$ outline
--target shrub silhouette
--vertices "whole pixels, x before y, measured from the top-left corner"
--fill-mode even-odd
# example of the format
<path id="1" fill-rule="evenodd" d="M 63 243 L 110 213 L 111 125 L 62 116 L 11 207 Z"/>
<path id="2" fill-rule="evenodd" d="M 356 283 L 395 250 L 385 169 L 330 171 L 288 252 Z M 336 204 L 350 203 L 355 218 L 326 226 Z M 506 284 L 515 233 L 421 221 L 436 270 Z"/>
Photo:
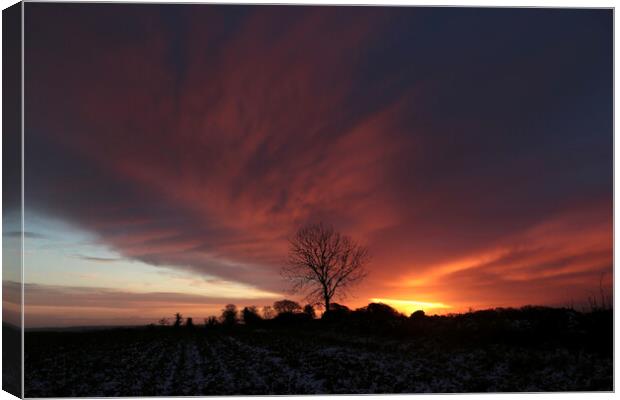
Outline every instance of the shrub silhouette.
<path id="1" fill-rule="evenodd" d="M 299 312 L 281 312 L 272 320 L 276 325 L 297 327 L 312 320 L 312 319 L 308 314 Z"/>
<path id="2" fill-rule="evenodd" d="M 271 319 L 275 316 L 275 312 L 271 306 L 267 305 L 262 308 L 262 314 L 264 319 Z"/>
<path id="3" fill-rule="evenodd" d="M 390 306 L 382 303 L 370 303 L 365 307 L 357 309 L 352 313 L 349 319 L 352 324 L 365 331 L 370 331 L 378 333 L 393 330 L 403 324 L 406 319 L 406 317 Z"/>
<path id="4" fill-rule="evenodd" d="M 331 303 L 328 310 L 323 313 L 322 318 L 324 320 L 333 322 L 346 320 L 349 315 L 350 315 L 351 311 L 347 306 L 341 305 L 337 303 Z"/>
<path id="5" fill-rule="evenodd" d="M 262 320 L 262 319 L 258 313 L 256 306 L 250 306 L 244 308 L 241 313 L 244 323 L 249 326 L 259 324 Z"/>
<path id="6" fill-rule="evenodd" d="M 401 314 L 389 305 L 382 303 L 371 303 L 365 307 L 365 311 L 369 317 L 379 320 L 385 320 L 397 318 L 401 316 Z"/>
<path id="7" fill-rule="evenodd" d="M 416 321 L 424 319 L 425 315 L 425 312 L 422 310 L 417 310 L 410 315 L 410 319 L 413 321 Z"/>
<path id="8" fill-rule="evenodd" d="M 236 324 L 238 320 L 238 311 L 236 305 L 232 304 L 229 304 L 225 306 L 225 307 L 222 311 L 221 317 L 220 318 L 223 325 L 228 326 L 232 326 Z"/>
<path id="9" fill-rule="evenodd" d="M 310 304 L 306 304 L 303 309 L 303 313 L 307 315 L 310 319 L 312 319 L 316 318 L 316 313 L 314 307 Z"/>
<path id="10" fill-rule="evenodd" d="M 204 321 L 205 323 L 205 327 L 213 327 L 219 324 L 218 323 L 217 317 L 213 316 L 209 316 L 207 319 L 206 317 Z"/>
<path id="11" fill-rule="evenodd" d="M 294 326 L 311 320 L 311 318 L 308 314 L 302 313 L 302 308 L 297 302 L 287 299 L 283 299 L 285 300 L 276 301 L 273 306 L 273 307 L 278 313 L 273 320 L 277 325 L 284 326 Z"/>
<path id="12" fill-rule="evenodd" d="M 194 328 L 193 319 L 190 317 L 189 316 L 186 320 L 185 325 L 187 328 L 192 329 Z"/>
<path id="13" fill-rule="evenodd" d="M 174 327 L 177 328 L 181 326 L 183 322 L 183 318 L 182 314 L 181 314 L 177 312 L 175 315 Z"/>
<path id="14" fill-rule="evenodd" d="M 286 313 L 291 313 L 301 311 L 301 306 L 296 302 L 291 300 L 285 299 L 284 300 L 276 301 L 273 306 L 273 307 L 279 314 Z"/>

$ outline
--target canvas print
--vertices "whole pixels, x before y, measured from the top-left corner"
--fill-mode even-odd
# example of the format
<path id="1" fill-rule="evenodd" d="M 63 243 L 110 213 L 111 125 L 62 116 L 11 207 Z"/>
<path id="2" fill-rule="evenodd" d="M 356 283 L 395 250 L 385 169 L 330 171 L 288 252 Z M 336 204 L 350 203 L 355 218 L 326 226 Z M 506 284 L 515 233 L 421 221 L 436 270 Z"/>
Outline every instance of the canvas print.
<path id="1" fill-rule="evenodd" d="M 277 5 L 24 2 L 4 11 L 4 72 L 4 110 L 3 229 L 3 389 L 21 397 L 187 396 L 598 391 L 613 391 L 613 9 Z"/>

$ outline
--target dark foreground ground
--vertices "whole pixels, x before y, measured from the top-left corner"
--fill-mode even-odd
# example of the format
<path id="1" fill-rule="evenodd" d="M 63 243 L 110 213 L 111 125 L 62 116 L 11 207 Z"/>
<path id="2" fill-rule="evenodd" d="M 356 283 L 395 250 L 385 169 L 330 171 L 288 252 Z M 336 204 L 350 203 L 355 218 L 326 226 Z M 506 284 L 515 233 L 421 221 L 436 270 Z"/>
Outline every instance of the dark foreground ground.
<path id="1" fill-rule="evenodd" d="M 612 366 L 613 327 L 611 311 L 583 314 L 567 310 L 540 309 L 526 312 L 518 310 L 494 310 L 449 317 L 431 317 L 384 319 L 356 319 L 352 317 L 329 321 L 268 321 L 254 326 L 177 328 L 159 327 L 72 332 L 26 332 L 25 389 L 26 397 L 263 394 L 468 392 L 609 391 L 613 389 Z"/>
<path id="2" fill-rule="evenodd" d="M 19 327 L 7 323 L 3 323 L 2 330 L 2 389 L 18 397 L 21 397 L 21 370 L 22 366 L 21 353 L 22 348 L 21 343 L 21 331 Z"/>

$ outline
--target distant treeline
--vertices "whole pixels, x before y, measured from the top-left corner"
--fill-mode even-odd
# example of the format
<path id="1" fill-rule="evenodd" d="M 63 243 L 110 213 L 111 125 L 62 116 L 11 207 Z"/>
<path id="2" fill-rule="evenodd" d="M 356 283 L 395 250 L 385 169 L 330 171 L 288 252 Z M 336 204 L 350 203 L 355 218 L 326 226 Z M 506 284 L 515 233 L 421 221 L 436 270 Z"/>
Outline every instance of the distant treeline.
<path id="1" fill-rule="evenodd" d="M 560 345 L 577 348 L 585 348 L 602 352 L 611 352 L 613 347 L 613 310 L 609 308 L 596 308 L 583 312 L 570 308 L 556 308 L 541 306 L 526 306 L 519 308 L 497 308 L 457 314 L 427 316 L 420 310 L 406 316 L 388 305 L 380 303 L 371 303 L 364 307 L 352 310 L 343 305 L 332 303 L 330 309 L 317 318 L 314 307 L 307 305 L 303 307 L 290 300 L 283 300 L 270 307 L 265 307 L 260 314 L 256 307 L 245 307 L 240 312 L 234 304 L 227 305 L 220 316 L 205 318 L 203 328 L 208 330 L 247 329 L 296 329 L 328 331 L 354 335 L 363 334 L 385 336 L 397 338 L 414 337 L 430 338 L 445 346 L 508 344 L 531 346 L 555 346 Z M 160 325 L 197 328 L 191 318 L 184 320 L 181 314 L 177 314 L 172 322 L 162 319 Z"/>

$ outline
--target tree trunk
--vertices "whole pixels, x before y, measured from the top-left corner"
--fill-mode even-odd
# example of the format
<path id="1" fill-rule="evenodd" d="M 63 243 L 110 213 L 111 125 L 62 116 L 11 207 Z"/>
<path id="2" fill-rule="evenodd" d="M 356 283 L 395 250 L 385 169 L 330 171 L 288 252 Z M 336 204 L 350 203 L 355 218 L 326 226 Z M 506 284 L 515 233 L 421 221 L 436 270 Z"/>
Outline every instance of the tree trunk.
<path id="1" fill-rule="evenodd" d="M 330 303 L 330 298 L 326 295 L 324 296 L 325 308 L 325 312 L 327 312 L 329 311 Z"/>

